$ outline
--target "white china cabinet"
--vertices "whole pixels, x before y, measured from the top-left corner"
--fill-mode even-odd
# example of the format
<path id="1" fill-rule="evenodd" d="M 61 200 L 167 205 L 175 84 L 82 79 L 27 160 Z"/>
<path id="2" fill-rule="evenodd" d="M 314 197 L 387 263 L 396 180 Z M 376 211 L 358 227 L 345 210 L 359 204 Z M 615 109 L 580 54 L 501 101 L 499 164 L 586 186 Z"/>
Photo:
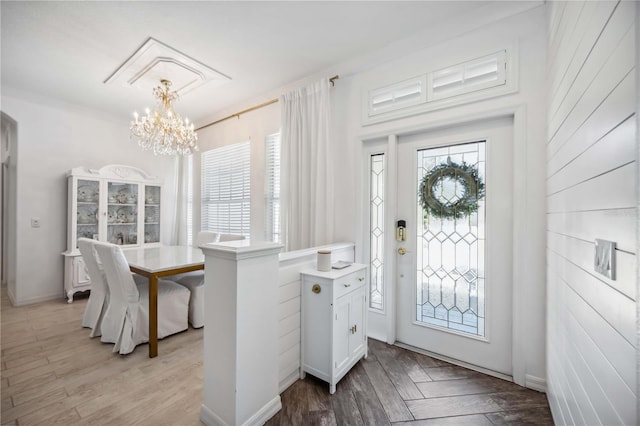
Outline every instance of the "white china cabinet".
<path id="1" fill-rule="evenodd" d="M 79 167 L 72 169 L 68 174 L 68 211 L 67 250 L 63 254 L 65 260 L 64 285 L 65 293 L 69 303 L 73 302 L 73 295 L 77 292 L 89 290 L 91 285 L 83 260 L 77 247 L 77 240 L 83 237 L 130 247 L 145 245 L 160 244 L 161 202 L 162 186 L 155 178 L 134 167 L 119 165 L 110 165 L 97 169 Z"/>
<path id="2" fill-rule="evenodd" d="M 366 358 L 368 353 L 367 342 L 367 304 L 366 300 L 367 264 L 353 264 L 343 269 L 321 272 L 313 270 L 302 271 L 301 278 L 302 304 L 301 308 L 302 324 L 302 354 L 301 379 L 307 372 L 330 383 L 330 394 L 335 394 L 337 382 L 362 358 Z"/>

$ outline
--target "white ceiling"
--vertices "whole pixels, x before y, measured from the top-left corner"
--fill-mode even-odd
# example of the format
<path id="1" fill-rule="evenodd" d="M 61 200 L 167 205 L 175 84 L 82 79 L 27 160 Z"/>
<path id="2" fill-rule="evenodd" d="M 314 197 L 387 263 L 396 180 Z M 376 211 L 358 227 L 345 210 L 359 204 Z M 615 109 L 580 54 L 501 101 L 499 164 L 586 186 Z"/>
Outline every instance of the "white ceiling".
<path id="1" fill-rule="evenodd" d="M 152 93 L 129 86 L 102 83 L 151 36 L 231 78 L 225 84 L 205 84 L 185 94 L 176 105 L 176 111 L 197 120 L 223 109 L 318 72 L 331 70 L 332 66 L 375 51 L 430 27 L 442 24 L 462 13 L 467 14 L 489 2 L 425 1 L 399 2 L 265 2 L 143 2 L 23 2 L 1 1 L 1 90 L 15 89 L 21 92 L 30 92 L 129 118 L 132 111 L 153 105 Z"/>

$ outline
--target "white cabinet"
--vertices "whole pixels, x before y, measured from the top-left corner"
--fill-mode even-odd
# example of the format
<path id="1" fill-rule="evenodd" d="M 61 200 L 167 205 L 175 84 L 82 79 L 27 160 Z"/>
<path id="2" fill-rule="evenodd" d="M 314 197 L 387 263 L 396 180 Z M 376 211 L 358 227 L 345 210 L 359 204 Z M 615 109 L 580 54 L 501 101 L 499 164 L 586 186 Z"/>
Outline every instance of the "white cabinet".
<path id="1" fill-rule="evenodd" d="M 122 165 L 110 165 L 99 169 L 91 169 L 80 167 L 72 169 L 68 175 L 68 210 L 67 249 L 63 254 L 65 261 L 64 289 L 68 302 L 72 302 L 74 293 L 90 289 L 91 284 L 77 245 L 78 238 L 89 238 L 130 247 L 160 243 L 160 213 L 162 186 L 155 178 L 136 168 Z"/>
<path id="2" fill-rule="evenodd" d="M 366 312 L 366 301 L 367 265 L 354 264 L 344 269 L 325 272 L 310 270 L 301 272 L 302 314 L 301 379 L 308 373 L 330 383 L 330 394 L 335 393 L 337 383 L 362 357 L 367 358 Z"/>

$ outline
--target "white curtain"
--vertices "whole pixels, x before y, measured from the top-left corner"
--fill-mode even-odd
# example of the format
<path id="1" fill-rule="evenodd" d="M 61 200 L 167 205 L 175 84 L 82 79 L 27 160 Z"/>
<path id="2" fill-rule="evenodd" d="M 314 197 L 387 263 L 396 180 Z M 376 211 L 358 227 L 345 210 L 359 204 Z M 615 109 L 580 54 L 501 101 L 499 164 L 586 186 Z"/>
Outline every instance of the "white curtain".
<path id="1" fill-rule="evenodd" d="M 191 242 L 188 241 L 188 220 L 189 186 L 191 169 L 189 166 L 190 158 L 186 155 L 176 155 L 175 162 L 174 186 L 176 191 L 176 200 L 171 219 L 171 232 L 168 245 L 187 245 Z"/>
<path id="2" fill-rule="evenodd" d="M 295 250 L 329 243 L 333 241 L 333 182 L 330 164 L 330 88 L 328 79 L 324 79 L 309 86 L 295 90 L 280 97 L 282 126 L 281 177 L 281 218 L 286 250 Z"/>

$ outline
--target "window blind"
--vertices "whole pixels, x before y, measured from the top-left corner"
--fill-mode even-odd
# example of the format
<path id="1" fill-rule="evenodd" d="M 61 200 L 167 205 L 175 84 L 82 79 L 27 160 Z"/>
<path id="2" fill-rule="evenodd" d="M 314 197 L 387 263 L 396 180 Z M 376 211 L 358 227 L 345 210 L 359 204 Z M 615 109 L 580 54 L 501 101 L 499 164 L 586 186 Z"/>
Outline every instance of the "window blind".
<path id="1" fill-rule="evenodd" d="M 506 83 L 506 76 L 505 72 L 506 62 L 506 52 L 502 51 L 494 54 L 460 64 L 433 72 L 430 76 L 430 84 L 431 93 L 430 100 L 440 99 L 504 84 Z"/>
<path id="2" fill-rule="evenodd" d="M 426 98 L 425 94 L 423 77 L 418 77 L 372 91 L 369 96 L 369 114 L 376 114 L 402 108 L 424 102 Z"/>
<path id="3" fill-rule="evenodd" d="M 201 230 L 222 233 L 239 234 L 250 238 L 250 141 L 248 141 L 207 151 L 202 154 L 202 197 Z"/>
<path id="4" fill-rule="evenodd" d="M 280 160 L 281 138 L 280 133 L 266 136 L 265 143 L 265 236 L 267 241 L 281 242 L 280 219 Z"/>

